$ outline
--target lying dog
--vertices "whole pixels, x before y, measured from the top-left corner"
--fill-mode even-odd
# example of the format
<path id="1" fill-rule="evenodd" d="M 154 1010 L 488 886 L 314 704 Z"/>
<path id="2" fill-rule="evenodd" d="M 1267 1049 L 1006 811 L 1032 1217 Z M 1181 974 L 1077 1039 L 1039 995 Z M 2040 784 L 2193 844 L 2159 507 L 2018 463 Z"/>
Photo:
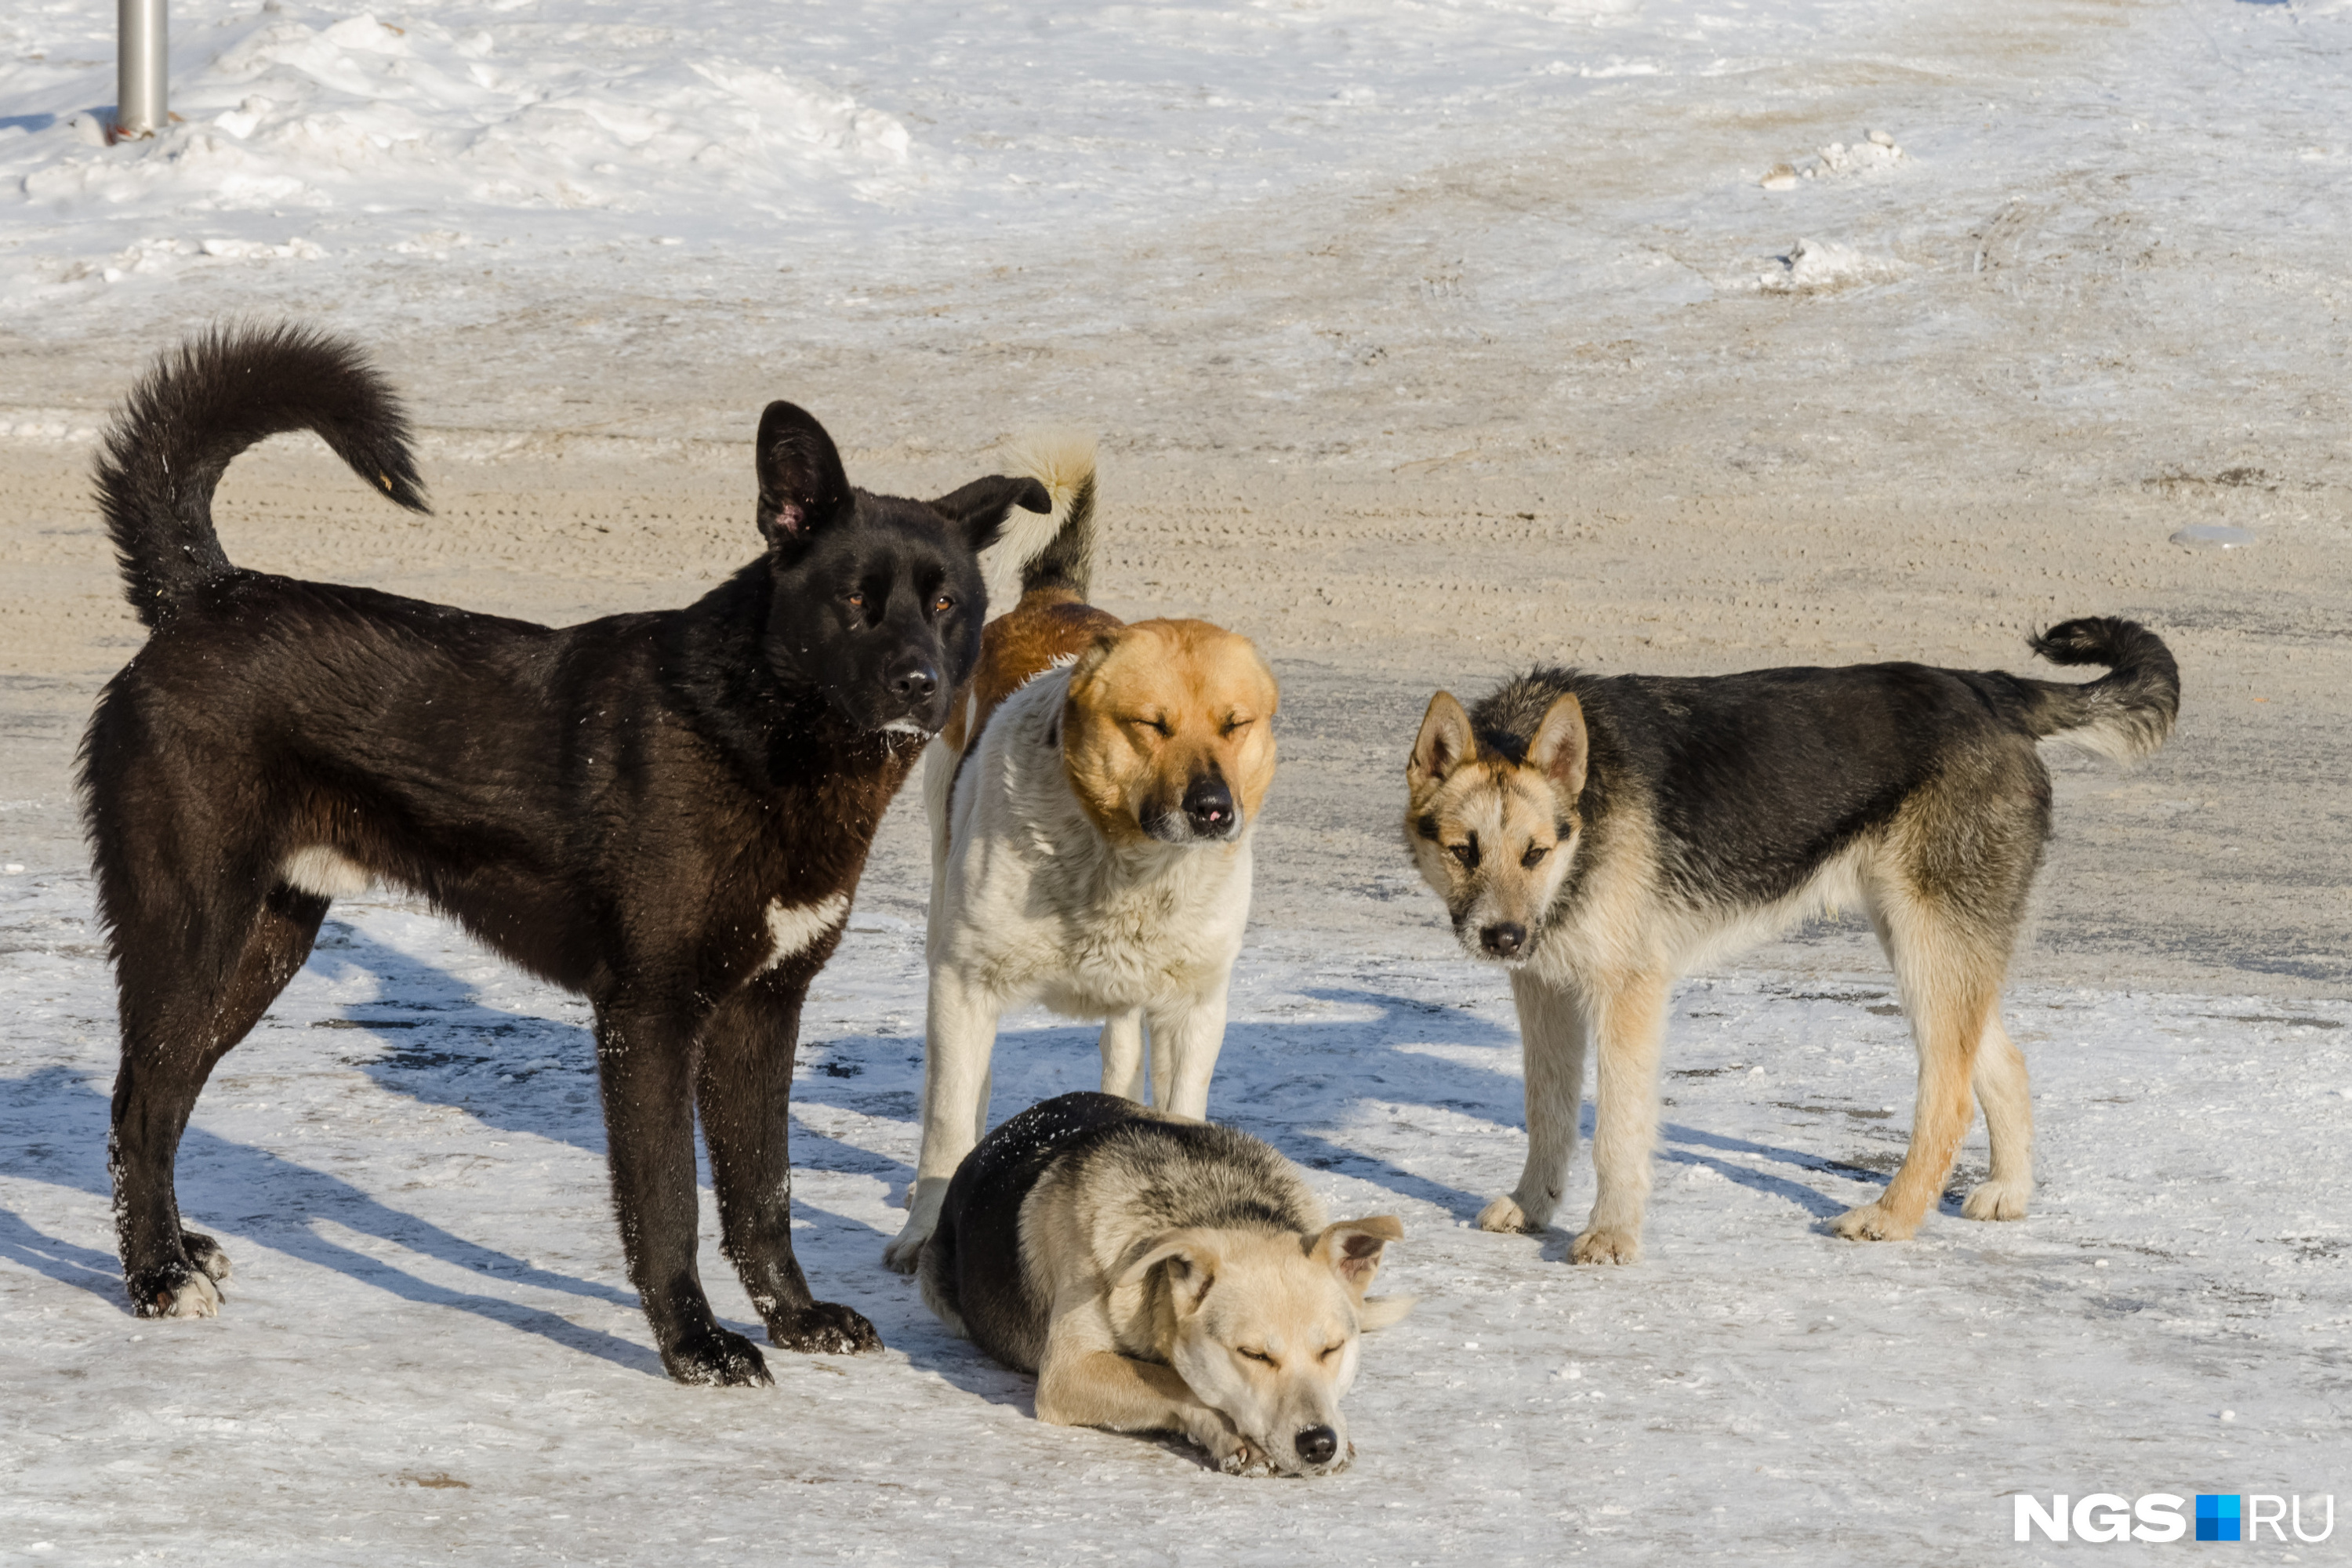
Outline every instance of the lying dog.
<path id="1" fill-rule="evenodd" d="M 231 566 L 210 520 L 214 485 L 236 453 L 273 432 L 310 428 L 394 503 L 425 510 L 398 403 L 352 347 L 283 327 L 202 335 L 168 358 L 136 388 L 109 435 L 97 475 L 102 509 L 149 642 L 103 692 L 84 742 L 82 777 L 102 916 L 117 968 L 122 1046 L 110 1152 L 125 1282 L 142 1316 L 214 1316 L 228 1261 L 212 1238 L 182 1229 L 173 1183 L 176 1145 L 206 1077 L 302 965 L 331 901 L 382 879 L 423 894 L 509 961 L 593 1000 L 614 1193 L 627 1263 L 670 1375 L 695 1384 L 768 1382 L 761 1352 L 715 1321 L 697 1275 L 696 1111 L 702 1117 L 728 1255 L 779 1347 L 847 1352 L 879 1345 L 860 1314 L 813 1299 L 792 1247 L 785 1127 L 800 1011 L 810 981 L 835 948 L 878 819 L 978 656 L 984 600 L 978 558 L 1013 505 L 1046 510 L 1035 480 L 992 476 L 929 503 L 855 490 L 819 422 L 786 402 L 765 409 L 756 449 L 761 557 L 690 606 L 551 629 L 350 587 L 290 580 Z"/>
<path id="2" fill-rule="evenodd" d="M 2106 665 L 2114 673 L 2083 686 L 1904 664 L 1765 670 L 1710 679 L 1610 678 L 1545 668 L 1509 682 L 1467 712 L 1444 691 L 1431 701 L 1408 766 L 1407 843 L 1470 955 L 1508 966 L 1523 1038 L 1529 1151 L 1518 1186 L 1478 1216 L 1487 1231 L 1540 1230 L 1556 1211 L 1573 1152 L 1587 1042 L 1597 1044 L 1596 1202 L 1571 1254 L 1580 1262 L 1631 1262 L 1637 1257 L 1656 1123 L 1658 1054 L 1672 982 L 1704 958 L 1827 906 L 1865 909 L 1895 970 L 1921 1064 L 1907 1157 L 1882 1196 L 1834 1220 L 1835 1234 L 1856 1239 L 1907 1239 L 1941 1191 L 1979 1098 L 1990 1133 L 1991 1172 L 1962 1205 L 1971 1219 L 2021 1218 L 2031 1189 L 2032 1115 L 2025 1063 L 1998 1018 L 1999 994 L 2050 826 L 2051 786 L 2036 742 L 2054 738 L 2126 761 L 2154 752 L 2168 736 L 2179 708 L 2178 669 L 2161 640 L 2133 622 L 2083 618 L 2033 638 L 2035 651 L 2059 665 Z"/>
<path id="3" fill-rule="evenodd" d="M 1403 1236 L 1393 1215 L 1328 1224 L 1297 1169 L 1268 1145 L 1235 1131 L 1146 1110 L 1125 1097 L 1081 1091 L 1044 1102 L 1006 1121 L 973 1150 L 954 1174 L 920 1265 L 923 1298 L 948 1328 L 1011 1368 L 1037 1373 L 1036 1415 L 1051 1424 L 1183 1432 L 1231 1474 L 1262 1466 L 1284 1474 L 1328 1474 L 1352 1456 L 1339 1405 L 1357 1373 L 1360 1333 L 1402 1319 L 1411 1299 L 1366 1299 L 1387 1244 Z"/>
<path id="4" fill-rule="evenodd" d="M 1198 621 L 1158 620 L 1126 625 L 1085 604 L 1094 549 L 1094 476 L 1090 454 L 1068 450 L 1032 464 L 1068 502 L 1057 534 L 1027 563 L 1016 608 L 989 626 L 972 682 L 926 762 L 925 795 L 933 836 L 923 1130 L 908 1221 L 884 1253 L 890 1268 L 913 1272 L 957 1166 L 985 1130 L 993 1040 L 1003 1010 L 1031 999 L 1074 1016 L 1103 1017 L 1102 1089 L 1142 1101 L 1149 1023 L 1150 1102 L 1184 1116 L 1203 1117 L 1251 894 L 1253 829 L 1276 766 L 1276 682 L 1248 640 Z"/>

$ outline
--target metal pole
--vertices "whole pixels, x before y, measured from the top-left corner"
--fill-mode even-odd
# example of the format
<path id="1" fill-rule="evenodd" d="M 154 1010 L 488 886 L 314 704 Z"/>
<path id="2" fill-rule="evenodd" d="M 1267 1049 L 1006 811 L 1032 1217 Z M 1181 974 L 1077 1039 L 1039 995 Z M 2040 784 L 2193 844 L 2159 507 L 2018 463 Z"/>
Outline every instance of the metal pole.
<path id="1" fill-rule="evenodd" d="M 166 0 L 118 0 L 119 35 L 118 101 L 115 130 L 117 139 L 134 140 L 153 136 L 167 124 L 168 63 Z"/>

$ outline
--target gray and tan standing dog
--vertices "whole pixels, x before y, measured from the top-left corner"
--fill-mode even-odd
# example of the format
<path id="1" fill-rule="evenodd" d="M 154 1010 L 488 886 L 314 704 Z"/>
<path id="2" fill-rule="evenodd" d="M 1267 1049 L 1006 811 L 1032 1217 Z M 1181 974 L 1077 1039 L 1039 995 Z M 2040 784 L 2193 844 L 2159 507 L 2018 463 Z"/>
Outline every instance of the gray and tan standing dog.
<path id="1" fill-rule="evenodd" d="M 1571 1254 L 1578 1262 L 1631 1262 L 1637 1257 L 1656 1125 L 1659 1047 L 1673 981 L 1698 963 L 1825 907 L 1865 910 L 1894 968 L 1920 1060 L 1916 1112 L 1907 1156 L 1883 1195 L 1832 1222 L 1835 1234 L 1858 1240 L 1909 1238 L 1941 1192 L 1979 1099 L 1990 1131 L 1991 1172 L 1962 1205 L 1970 1219 L 2020 1219 L 2031 1194 L 2032 1121 L 2025 1061 L 2000 1023 L 1998 999 L 2050 826 L 2051 785 L 2036 743 L 2048 738 L 2127 761 L 2161 746 L 2179 710 L 2179 671 L 2162 641 L 2134 622 L 2094 617 L 2067 622 L 2032 640 L 2035 652 L 2060 665 L 2105 665 L 2113 673 L 2083 686 L 1906 664 L 1766 670 L 1687 680 L 1540 669 L 1509 682 L 1467 711 L 1446 692 L 1432 700 L 1408 765 L 1407 843 L 1470 955 L 1508 966 L 1522 1032 L 1529 1150 L 1519 1184 L 1478 1216 L 1493 1232 L 1543 1228 L 1556 1212 L 1574 1150 L 1585 1055 L 1597 1046 L 1596 1202 Z"/>
<path id="2" fill-rule="evenodd" d="M 1146 1098 L 1145 1028 L 1149 1026 L 1150 1103 L 1202 1119 L 1226 1021 L 1228 988 L 1250 906 L 1253 831 L 1276 767 L 1276 681 L 1249 640 L 1197 620 L 1121 621 L 1085 603 L 1095 548 L 1093 454 L 1066 447 L 1027 464 L 1053 495 L 1057 530 L 1041 550 L 1008 542 L 1023 566 L 1021 601 L 985 629 L 980 663 L 926 759 L 925 794 L 933 838 L 922 1139 L 908 1221 L 884 1257 L 899 1272 L 914 1271 L 951 1176 L 985 1129 L 992 1044 L 1004 1009 L 1033 1000 L 1069 1016 L 1102 1019 L 1102 1089 L 1139 1101 Z"/>
<path id="3" fill-rule="evenodd" d="M 1008 1121 L 977 1146 L 955 1173 L 920 1264 L 923 1298 L 949 1328 L 1009 1367 L 1037 1373 L 1036 1414 L 1047 1423 L 1185 1434 L 1228 1473 L 1326 1474 L 1344 1467 L 1353 1453 L 1339 1403 L 1357 1377 L 1360 1333 L 1401 1320 L 1412 1300 L 1366 1295 L 1401 1222 L 1391 1215 L 1329 1223 L 1296 1167 L 1265 1143 L 1234 1130 L 1165 1115 L 1113 1095 L 1080 1091 L 1042 1103 Z"/>

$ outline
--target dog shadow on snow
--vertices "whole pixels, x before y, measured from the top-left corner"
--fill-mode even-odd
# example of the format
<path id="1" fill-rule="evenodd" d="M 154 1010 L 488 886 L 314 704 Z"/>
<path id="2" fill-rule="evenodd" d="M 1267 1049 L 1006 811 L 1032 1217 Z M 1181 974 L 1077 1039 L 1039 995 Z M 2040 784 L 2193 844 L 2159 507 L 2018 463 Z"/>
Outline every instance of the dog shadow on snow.
<path id="1" fill-rule="evenodd" d="M 1465 1011 L 1379 991 L 1330 987 L 1306 994 L 1355 1017 L 1234 1023 L 1220 1059 L 1220 1119 L 1265 1139 L 1305 1167 L 1350 1177 L 1464 1220 L 1515 1181 L 1523 1152 L 1522 1081 L 1513 1070 L 1517 1037 Z M 332 921 L 310 963 L 321 974 L 352 969 L 380 981 L 379 997 L 314 1023 L 320 1043 L 395 1095 L 461 1110 L 487 1128 L 552 1140 L 604 1158 L 592 1032 L 578 1025 L 482 1007 L 467 981 Z M 460 1310 L 635 1370 L 659 1373 L 650 1348 L 501 1298 L 443 1286 L 320 1234 L 322 1219 L 507 1285 L 526 1284 L 613 1306 L 635 1307 L 634 1289 L 549 1269 L 394 1208 L 342 1179 L 204 1130 L 202 1106 L 181 1147 L 182 1200 L 197 1229 L 211 1214 L 221 1229 L 419 1303 Z M 1030 1384 L 951 1340 L 921 1304 L 914 1284 L 881 1269 L 882 1233 L 865 1218 L 828 1211 L 800 1197 L 795 1244 L 821 1299 L 845 1300 L 875 1320 L 887 1342 L 958 1387 L 995 1403 L 1027 1405 Z M 0 1171 L 106 1196 L 106 1096 L 78 1071 L 52 1066 L 0 1084 L 0 1107 L 36 1109 L 42 1140 L 0 1153 Z M 920 1039 L 897 1035 L 803 1036 L 793 1102 L 912 1125 L 919 1112 Z M 1669 1122 L 1660 1160 L 1700 1167 L 1823 1221 L 1847 1205 L 1799 1180 L 1718 1156 L 1736 1153 L 1812 1174 L 1873 1175 L 1820 1157 Z M 1007 1030 L 996 1053 L 992 1121 L 1060 1092 L 1098 1087 L 1096 1026 L 1061 1025 Z M 1401 1118 L 1387 1131 L 1361 1120 L 1347 1142 L 1271 1112 L 1333 1121 L 1367 1102 L 1438 1109 L 1496 1128 L 1477 1163 L 1487 1191 L 1466 1191 L 1411 1168 L 1412 1142 L 1438 1151 L 1444 1134 Z M 0 1257 L 122 1306 L 120 1267 L 112 1253 L 54 1237 L 0 1206 Z M 791 1135 L 795 1170 L 873 1176 L 896 1194 L 913 1178 L 907 1162 L 825 1135 L 795 1113 Z M 1429 1044 L 1493 1052 L 1492 1066 L 1427 1053 Z M 733 1318 L 731 1281 L 708 1278 L 722 1318 Z M 1553 1231 L 1544 1256 L 1565 1252 L 1567 1232 Z M 293 1027 L 273 1014 L 261 1029 Z M 732 1323 L 760 1338 L 756 1322 Z"/>

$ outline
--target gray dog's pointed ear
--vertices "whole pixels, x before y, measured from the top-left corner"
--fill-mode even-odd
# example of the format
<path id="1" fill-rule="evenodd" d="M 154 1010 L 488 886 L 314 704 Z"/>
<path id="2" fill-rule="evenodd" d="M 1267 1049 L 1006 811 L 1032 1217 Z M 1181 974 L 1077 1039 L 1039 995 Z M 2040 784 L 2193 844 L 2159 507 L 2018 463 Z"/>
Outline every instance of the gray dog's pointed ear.
<path id="1" fill-rule="evenodd" d="M 1448 692 L 1441 690 L 1430 701 L 1408 765 L 1408 783 L 1415 787 L 1440 783 L 1461 766 L 1477 759 L 1479 754 L 1469 717 L 1459 702 Z"/>
<path id="2" fill-rule="evenodd" d="M 1580 795 L 1586 779 L 1589 756 L 1589 738 L 1580 702 L 1572 693 L 1562 693 L 1549 708 L 1528 748 L 1525 765 L 1549 775 L 1571 801 Z"/>
<path id="3" fill-rule="evenodd" d="M 836 447 L 819 422 L 803 409 L 782 400 L 766 406 L 754 446 L 759 494 L 756 523 L 772 549 L 800 543 L 854 512 L 855 501 Z"/>
<path id="4" fill-rule="evenodd" d="M 979 479 L 929 502 L 933 509 L 944 514 L 963 532 L 970 548 L 976 552 L 994 543 L 1002 531 L 1009 509 L 1016 504 L 1028 511 L 1043 513 L 1052 510 L 1052 499 L 1045 485 L 1035 479 L 997 475 Z"/>

